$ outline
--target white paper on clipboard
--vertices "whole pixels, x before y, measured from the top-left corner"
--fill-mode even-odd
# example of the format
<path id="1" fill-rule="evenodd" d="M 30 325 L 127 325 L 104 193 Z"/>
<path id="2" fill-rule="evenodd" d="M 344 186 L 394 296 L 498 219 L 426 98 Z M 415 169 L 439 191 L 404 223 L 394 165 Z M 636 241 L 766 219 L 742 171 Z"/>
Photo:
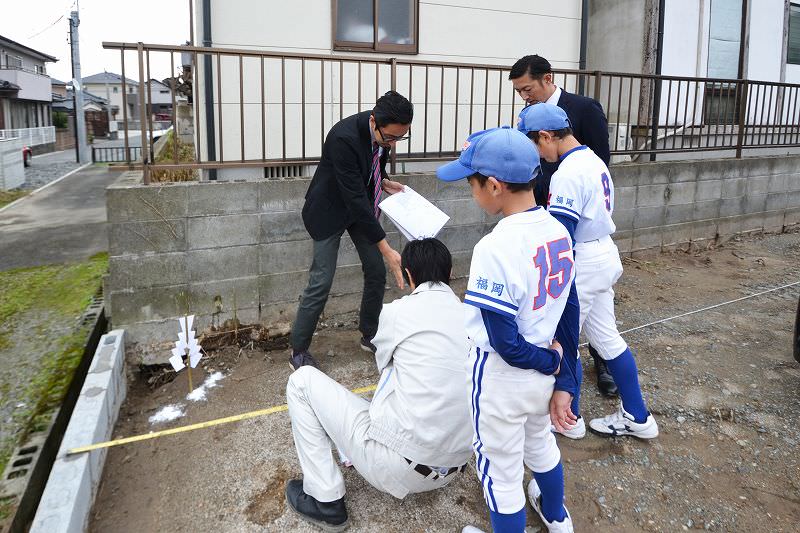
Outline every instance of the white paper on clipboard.
<path id="1" fill-rule="evenodd" d="M 413 240 L 436 236 L 449 219 L 447 215 L 421 195 L 406 185 L 403 192 L 394 194 L 386 198 L 379 204 L 380 208 L 398 229 L 408 240 Z"/>

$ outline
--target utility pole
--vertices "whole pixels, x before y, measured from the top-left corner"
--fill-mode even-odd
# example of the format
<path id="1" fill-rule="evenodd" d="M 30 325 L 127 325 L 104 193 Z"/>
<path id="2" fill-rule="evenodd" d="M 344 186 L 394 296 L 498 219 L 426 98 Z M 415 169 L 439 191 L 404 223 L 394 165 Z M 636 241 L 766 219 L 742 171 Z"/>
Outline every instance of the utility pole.
<path id="1" fill-rule="evenodd" d="M 70 15 L 70 37 L 73 81 L 72 79 L 75 115 L 76 133 L 76 154 L 77 162 L 81 164 L 86 164 L 90 160 L 87 142 L 82 83 L 79 46 L 79 35 L 78 31 L 79 21 L 79 15 L 78 11 L 72 11 Z"/>
<path id="2" fill-rule="evenodd" d="M 111 127 L 112 121 L 112 115 L 110 95 L 108 79 L 108 72 L 104 69 L 105 90 L 106 94 L 106 103 L 108 126 L 108 130 L 107 134 L 108 138 L 116 138 L 116 136 L 112 137 Z"/>

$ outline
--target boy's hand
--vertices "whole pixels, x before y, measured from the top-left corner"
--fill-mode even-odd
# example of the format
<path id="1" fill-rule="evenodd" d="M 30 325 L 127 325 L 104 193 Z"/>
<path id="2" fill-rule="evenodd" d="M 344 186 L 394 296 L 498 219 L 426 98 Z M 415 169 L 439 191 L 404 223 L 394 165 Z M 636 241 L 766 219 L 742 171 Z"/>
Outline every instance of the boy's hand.
<path id="1" fill-rule="evenodd" d="M 383 191 L 391 195 L 392 194 L 398 193 L 403 191 L 405 186 L 402 184 L 385 178 L 382 182 L 382 187 Z"/>
<path id="2" fill-rule="evenodd" d="M 572 395 L 565 391 L 554 391 L 550 401 L 550 414 L 551 422 L 556 429 L 562 432 L 573 428 L 577 422 L 577 416 L 572 413 L 571 408 Z"/>
<path id="3" fill-rule="evenodd" d="M 560 360 L 563 359 L 563 348 L 557 340 L 553 340 L 549 348 L 549 349 L 554 350 L 558 352 L 560 358 L 559 363 L 555 371 L 552 375 L 558 375 L 560 371 Z"/>

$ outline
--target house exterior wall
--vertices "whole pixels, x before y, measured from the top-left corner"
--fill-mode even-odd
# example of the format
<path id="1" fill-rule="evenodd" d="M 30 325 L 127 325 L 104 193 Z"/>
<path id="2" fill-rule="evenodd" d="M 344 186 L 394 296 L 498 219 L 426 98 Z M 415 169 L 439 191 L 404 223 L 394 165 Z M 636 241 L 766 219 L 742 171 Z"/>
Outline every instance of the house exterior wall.
<path id="1" fill-rule="evenodd" d="M 118 109 L 114 118 L 121 121 L 123 117 L 123 104 L 122 83 L 109 83 L 108 87 L 110 104 Z M 128 111 L 128 120 L 139 120 L 138 111 L 138 86 L 126 83 Z M 86 83 L 84 86 L 84 90 L 106 99 L 106 87 L 105 83 L 98 84 Z M 116 94 L 113 88 L 117 88 Z"/>
<path id="2" fill-rule="evenodd" d="M 655 56 L 655 40 L 649 46 L 645 43 L 648 28 L 657 25 L 657 9 L 641 9 L 648 3 L 626 0 L 609 0 L 592 6 L 589 22 L 588 69 L 611 70 L 619 67 L 628 72 L 655 72 L 647 69 L 648 60 Z M 671 0 L 665 3 L 662 67 L 661 72 L 664 76 L 717 77 L 721 68 L 711 69 L 709 63 L 713 0 Z M 750 80 L 774 82 L 800 83 L 800 66 L 784 64 L 783 49 L 786 37 L 785 16 L 788 3 L 783 0 L 750 0 L 745 45 L 744 77 Z M 704 109 L 708 105 L 706 91 L 711 85 L 673 82 L 671 86 L 663 83 L 659 124 L 664 125 L 683 125 L 685 116 L 687 123 L 698 125 L 705 122 Z M 783 123 L 790 124 L 791 106 L 779 97 L 761 99 L 757 95 L 750 99 L 748 125 L 773 124 L 780 120 L 780 110 L 784 109 Z M 734 56 L 723 71 L 733 73 L 728 77 L 734 78 L 739 61 Z M 718 62 L 733 53 L 729 50 L 717 50 L 713 58 Z M 728 104 L 713 103 L 720 106 L 732 106 L 733 90 L 724 95 L 730 96 Z M 736 2 L 725 2 L 729 8 L 736 9 Z M 716 16 L 733 15 L 716 10 Z M 733 108 L 724 107 L 731 119 Z M 635 68 L 639 65 L 646 66 L 642 71 Z M 725 34 L 732 38 L 734 32 L 729 31 Z M 657 6 L 657 2 L 653 0 L 650 4 Z M 639 22 L 642 12 L 644 19 Z"/>
<path id="3" fill-rule="evenodd" d="M 299 60 L 286 60 L 286 106 L 282 108 L 281 61 L 265 60 L 264 81 L 267 105 L 260 107 L 261 72 L 258 58 L 244 58 L 244 114 L 239 107 L 239 65 L 237 57 L 222 57 L 220 71 L 213 65 L 213 93 L 216 153 L 222 151 L 226 159 L 260 159 L 264 148 L 261 136 L 262 122 L 268 141 L 266 158 L 283 157 L 283 142 L 275 142 L 287 132 L 285 157 L 289 158 L 320 154 L 323 134 L 340 118 L 371 108 L 377 96 L 390 89 L 390 65 L 364 64 L 361 69 L 361 92 L 358 88 L 359 73 L 354 63 L 340 68 L 338 63 L 306 62 L 305 73 Z M 355 55 L 374 57 L 377 61 L 389 58 L 509 66 L 523 55 L 537 53 L 549 59 L 555 68 L 578 68 L 581 14 L 581 0 L 567 0 L 556 3 L 507 0 L 501 8 L 490 0 L 422 1 L 419 5 L 419 54 L 411 55 L 360 52 Z M 474 105 L 472 127 L 468 122 L 469 106 L 458 106 L 459 128 L 455 129 L 457 105 L 469 96 L 468 71 L 432 69 L 428 73 L 428 109 L 423 109 L 426 68 L 405 66 L 397 68 L 397 90 L 412 99 L 418 110 L 409 147 L 414 152 L 441 148 L 446 151 L 459 149 L 471 130 L 512 123 L 524 104 L 514 93 L 506 73 L 475 71 L 475 94 L 488 94 L 487 105 Z M 217 47 L 328 55 L 335 59 L 355 54 L 332 50 L 332 0 L 281 2 L 274 0 L 211 0 L 212 46 Z M 202 58 L 198 67 L 198 132 L 205 139 L 204 64 Z M 195 43 L 203 44 L 202 2 L 195 2 Z M 246 132 L 242 155 L 240 126 L 243 119 Z M 246 172 L 227 170 L 219 173 L 231 178 Z M 305 100 L 307 113 L 303 124 L 300 100 Z M 202 157 L 207 157 L 205 140 L 200 143 Z M 301 132 L 304 126 L 309 133 L 303 145 Z M 222 108 L 222 139 L 218 138 Z M 307 92 L 301 91 L 303 73 Z M 456 76 L 461 77 L 457 95 Z M 221 78 L 221 95 L 216 82 Z M 266 23 L 271 31 L 263 31 Z"/>

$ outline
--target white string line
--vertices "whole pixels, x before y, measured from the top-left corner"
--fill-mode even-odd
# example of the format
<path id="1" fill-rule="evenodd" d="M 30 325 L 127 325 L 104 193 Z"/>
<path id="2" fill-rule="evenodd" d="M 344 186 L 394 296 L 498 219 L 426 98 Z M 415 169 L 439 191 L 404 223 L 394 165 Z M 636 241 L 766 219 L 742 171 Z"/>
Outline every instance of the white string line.
<path id="1" fill-rule="evenodd" d="M 691 311 L 645 324 L 619 332 L 621 335 L 670 321 L 680 318 L 703 312 L 734 303 L 753 298 L 769 293 L 800 285 L 800 281 L 792 283 L 753 294 L 699 309 Z M 589 345 L 588 341 L 579 345 L 579 347 L 584 347 Z"/>

